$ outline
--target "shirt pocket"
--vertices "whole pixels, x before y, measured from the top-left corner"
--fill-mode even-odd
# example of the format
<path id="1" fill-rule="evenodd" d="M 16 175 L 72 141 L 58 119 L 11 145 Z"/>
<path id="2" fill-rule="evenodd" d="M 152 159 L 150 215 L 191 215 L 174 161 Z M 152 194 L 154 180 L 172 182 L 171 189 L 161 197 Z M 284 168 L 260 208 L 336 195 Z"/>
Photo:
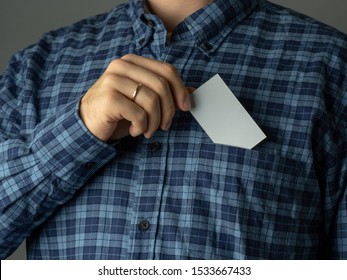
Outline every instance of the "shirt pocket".
<path id="1" fill-rule="evenodd" d="M 189 257 L 195 259 L 287 259 L 294 258 L 294 251 L 299 239 L 304 243 L 305 234 L 298 238 L 297 234 L 301 231 L 299 222 L 303 203 L 302 197 L 305 181 L 303 174 L 305 167 L 303 163 L 271 153 L 266 153 L 221 145 L 209 144 L 200 144 L 199 148 L 196 153 L 197 160 L 190 190 L 189 220 L 186 229 L 186 240 Z"/>

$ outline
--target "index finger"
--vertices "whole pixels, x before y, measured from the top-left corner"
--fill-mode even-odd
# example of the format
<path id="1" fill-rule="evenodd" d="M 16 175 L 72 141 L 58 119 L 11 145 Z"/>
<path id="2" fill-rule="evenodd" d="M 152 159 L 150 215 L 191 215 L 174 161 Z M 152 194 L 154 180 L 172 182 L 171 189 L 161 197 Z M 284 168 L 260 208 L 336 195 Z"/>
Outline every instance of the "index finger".
<path id="1" fill-rule="evenodd" d="M 128 62 L 132 63 L 148 70 L 165 79 L 168 83 L 175 103 L 178 108 L 184 111 L 188 111 L 191 107 L 189 95 L 188 91 L 176 70 L 172 65 L 164 62 L 143 57 L 132 54 L 129 54 L 122 57 L 122 59 Z"/>

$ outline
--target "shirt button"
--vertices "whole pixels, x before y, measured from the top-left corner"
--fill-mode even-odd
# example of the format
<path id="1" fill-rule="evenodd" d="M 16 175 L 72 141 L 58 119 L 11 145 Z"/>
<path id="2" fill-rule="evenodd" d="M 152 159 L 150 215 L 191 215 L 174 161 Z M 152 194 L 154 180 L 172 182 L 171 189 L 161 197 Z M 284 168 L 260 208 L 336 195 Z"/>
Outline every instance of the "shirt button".
<path id="1" fill-rule="evenodd" d="M 152 20 L 148 20 L 147 24 L 148 22 L 148 27 L 149 25 L 152 29 L 155 25 L 155 22 Z"/>
<path id="2" fill-rule="evenodd" d="M 142 220 L 139 224 L 139 229 L 142 231 L 147 231 L 149 229 L 150 225 L 149 221 L 147 220 Z"/>
<path id="3" fill-rule="evenodd" d="M 209 42 L 205 42 L 204 44 L 204 48 L 208 51 L 212 50 L 213 48 L 213 44 L 212 46 Z"/>
<path id="4" fill-rule="evenodd" d="M 143 38 L 139 40 L 139 44 L 142 45 L 144 44 L 145 40 L 144 38 Z"/>
<path id="5" fill-rule="evenodd" d="M 154 153 L 159 151 L 160 150 L 161 150 L 162 145 L 158 142 L 154 142 L 150 144 L 150 150 Z"/>

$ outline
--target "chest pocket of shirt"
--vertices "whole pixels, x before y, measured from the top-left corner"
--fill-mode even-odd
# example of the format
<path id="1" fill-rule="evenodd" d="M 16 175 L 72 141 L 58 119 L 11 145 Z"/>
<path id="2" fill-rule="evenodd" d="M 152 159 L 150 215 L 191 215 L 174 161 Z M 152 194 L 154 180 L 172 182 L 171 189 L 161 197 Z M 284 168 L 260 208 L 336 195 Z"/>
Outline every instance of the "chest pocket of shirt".
<path id="1" fill-rule="evenodd" d="M 195 155 L 197 159 L 190 194 L 190 212 L 186 235 L 187 246 L 189 257 L 195 259 L 255 259 L 259 258 L 272 259 L 293 258 L 293 244 L 290 240 L 301 240 L 304 244 L 306 236 L 303 231 L 301 238 L 296 235 L 300 232 L 299 228 L 303 203 L 302 191 L 304 188 L 305 180 L 301 173 L 305 171 L 302 163 L 273 154 L 269 154 L 221 145 L 207 144 L 201 144 Z"/>

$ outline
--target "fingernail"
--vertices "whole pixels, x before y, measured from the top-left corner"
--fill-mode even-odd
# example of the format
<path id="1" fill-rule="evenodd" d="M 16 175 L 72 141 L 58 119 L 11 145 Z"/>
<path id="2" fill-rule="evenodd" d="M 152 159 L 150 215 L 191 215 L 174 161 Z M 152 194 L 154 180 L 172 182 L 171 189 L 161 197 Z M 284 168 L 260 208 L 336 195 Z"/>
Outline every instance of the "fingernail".
<path id="1" fill-rule="evenodd" d="M 190 97 L 188 94 L 184 102 L 184 109 L 188 111 L 191 109 L 191 104 Z"/>
<path id="2" fill-rule="evenodd" d="M 153 137 L 155 133 L 156 132 L 153 132 L 149 133 L 145 133 L 144 135 L 146 139 L 149 139 Z"/>
<path id="3" fill-rule="evenodd" d="M 169 122 L 163 126 L 163 130 L 166 131 L 170 129 L 172 122 L 171 120 L 170 122 Z"/>
<path id="4" fill-rule="evenodd" d="M 193 93 L 196 89 L 197 88 L 191 87 L 187 87 L 188 92 L 189 94 Z"/>

